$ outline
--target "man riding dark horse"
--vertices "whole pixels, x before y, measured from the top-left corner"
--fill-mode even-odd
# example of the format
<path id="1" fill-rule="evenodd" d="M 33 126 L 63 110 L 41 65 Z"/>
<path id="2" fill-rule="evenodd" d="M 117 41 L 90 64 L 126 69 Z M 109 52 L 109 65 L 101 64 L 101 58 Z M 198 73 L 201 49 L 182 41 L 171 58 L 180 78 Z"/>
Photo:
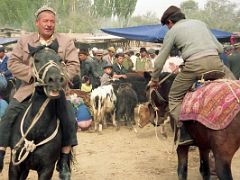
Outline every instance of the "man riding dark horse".
<path id="1" fill-rule="evenodd" d="M 191 144 L 193 141 L 189 134 L 185 132 L 184 124 L 180 124 L 179 120 L 179 116 L 181 104 L 184 97 L 186 93 L 199 78 L 205 73 L 211 71 L 217 71 L 225 73 L 225 78 L 235 79 L 230 71 L 221 61 L 219 57 L 219 53 L 223 52 L 223 47 L 217 40 L 209 30 L 206 25 L 206 24 L 198 20 L 189 19 L 185 19 L 185 14 L 181 12 L 179 8 L 175 6 L 170 6 L 164 13 L 161 19 L 161 23 L 168 26 L 169 30 L 164 38 L 163 45 L 159 54 L 159 55 L 155 61 L 155 67 L 153 71 L 151 80 L 149 83 L 150 88 L 154 88 L 158 86 L 159 76 L 172 48 L 174 47 L 178 48 L 181 52 L 184 64 L 181 70 L 177 75 L 171 87 L 169 95 L 169 108 L 171 117 L 174 118 L 177 123 L 178 128 L 180 128 L 180 138 L 178 144 L 183 145 Z"/>
<path id="2" fill-rule="evenodd" d="M 21 85 L 15 94 L 9 105 L 7 111 L 0 122 L 0 173 L 3 168 L 3 161 L 5 153 L 5 149 L 9 146 L 9 141 L 12 131 L 12 127 L 20 113 L 24 110 L 29 103 L 29 100 L 34 90 L 34 76 L 32 68 L 30 62 L 31 55 L 28 49 L 29 45 L 33 47 L 42 46 L 50 46 L 53 41 L 57 41 L 59 45 L 58 54 L 62 59 L 65 66 L 68 77 L 67 81 L 80 73 L 77 49 L 75 48 L 74 43 L 70 38 L 64 36 L 54 32 L 55 28 L 55 24 L 56 14 L 54 10 L 49 7 L 44 6 L 36 12 L 36 19 L 35 24 L 38 30 L 38 33 L 33 33 L 25 36 L 20 39 L 14 49 L 10 57 L 8 66 L 14 77 L 21 80 Z M 69 160 L 71 149 L 71 147 L 77 145 L 76 128 L 76 124 L 75 117 L 73 112 L 72 107 L 68 101 L 66 109 L 57 115 L 60 121 L 62 133 L 62 152 L 60 158 L 58 162 L 58 170 L 62 173 L 66 173 L 70 174 Z M 61 93 L 62 98 L 66 101 L 64 93 Z"/>

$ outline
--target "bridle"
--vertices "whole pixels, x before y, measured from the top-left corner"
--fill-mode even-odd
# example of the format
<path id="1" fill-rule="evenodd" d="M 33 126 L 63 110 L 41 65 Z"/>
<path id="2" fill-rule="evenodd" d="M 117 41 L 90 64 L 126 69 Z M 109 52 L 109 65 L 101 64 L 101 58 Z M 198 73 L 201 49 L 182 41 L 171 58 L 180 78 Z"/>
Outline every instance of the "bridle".
<path id="1" fill-rule="evenodd" d="M 150 93 L 149 91 L 149 103 L 152 107 L 155 113 L 155 117 L 154 122 L 157 127 L 158 123 L 158 119 L 159 121 L 158 116 L 159 110 L 157 106 L 156 105 L 156 104 L 152 98 L 152 93 L 155 93 L 157 97 L 157 99 L 161 101 L 162 102 L 167 103 L 167 100 L 163 97 L 162 96 L 158 91 L 157 89 L 161 86 L 161 84 L 165 82 L 170 76 L 171 78 L 172 73 L 169 73 L 169 74 L 164 77 L 164 78 L 159 81 L 159 83 L 158 83 L 156 88 L 149 89 Z M 177 68 L 176 67 L 173 71 L 173 74 L 176 70 L 177 72 Z"/>
<path id="2" fill-rule="evenodd" d="M 53 60 L 50 60 L 40 68 L 39 69 L 38 71 L 37 69 L 34 61 L 36 54 L 35 54 L 32 59 L 31 65 L 32 63 L 33 74 L 35 78 L 34 81 L 35 81 L 34 83 L 35 87 L 40 86 L 42 86 L 44 90 L 45 94 L 46 92 L 46 88 L 47 84 L 44 81 L 45 78 L 47 73 L 49 70 L 49 69 L 54 67 L 54 68 L 58 69 L 60 73 L 65 79 L 69 79 L 67 75 L 66 70 L 65 72 L 63 67 L 62 67 Z M 50 49 L 46 47 L 45 49 L 50 50 Z M 65 65 L 64 63 L 61 64 Z M 41 72 L 42 74 L 40 77 Z"/>

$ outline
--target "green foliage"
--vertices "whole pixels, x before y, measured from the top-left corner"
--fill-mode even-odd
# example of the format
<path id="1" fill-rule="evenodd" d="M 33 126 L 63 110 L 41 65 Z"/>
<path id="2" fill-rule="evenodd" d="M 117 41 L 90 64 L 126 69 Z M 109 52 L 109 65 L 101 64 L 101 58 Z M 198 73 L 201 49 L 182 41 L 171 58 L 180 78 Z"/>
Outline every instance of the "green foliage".
<path id="1" fill-rule="evenodd" d="M 121 27 L 159 23 L 159 17 L 149 12 L 143 15 L 132 17 L 134 11 L 136 6 L 137 0 L 1 0 L 0 23 L 0 27 L 5 27 L 21 29 L 28 31 L 35 31 L 35 21 L 34 12 L 44 4 L 47 4 L 53 7 L 57 12 L 57 30 L 60 32 L 84 32 L 93 33 L 103 27 Z M 188 0 L 181 3 L 181 8 L 188 18 L 192 18 L 199 19 L 207 23 L 210 28 L 217 28 L 228 31 L 239 31 L 240 27 L 240 11 L 236 4 L 232 3 L 228 0 L 208 0 L 203 10 L 199 8 L 197 3 L 193 0 Z"/>
<path id="2" fill-rule="evenodd" d="M 185 1 L 180 4 L 180 8 L 184 11 L 188 11 L 189 10 L 194 11 L 198 10 L 198 3 L 197 3 L 193 0 L 187 0 L 189 1 Z"/>
<path id="3" fill-rule="evenodd" d="M 160 23 L 159 17 L 155 16 L 157 15 L 151 12 L 147 12 L 147 13 L 141 16 L 136 16 L 132 17 L 129 21 L 129 25 L 132 26 L 143 25 L 158 24 Z"/>
<path id="4" fill-rule="evenodd" d="M 136 6 L 137 0 L 95 0 L 93 1 L 92 10 L 92 14 L 95 16 L 100 16 L 105 18 L 112 17 L 117 17 L 121 27 L 127 26 L 129 19 L 132 15 L 134 11 Z"/>
<path id="5" fill-rule="evenodd" d="M 92 14 L 95 16 L 107 17 L 111 17 L 113 16 L 114 6 L 114 1 L 116 0 L 94 0 L 92 7 Z"/>
<path id="6" fill-rule="evenodd" d="M 239 31 L 240 26 L 239 21 L 239 17 L 240 11 L 235 3 L 232 3 L 228 0 L 208 0 L 206 4 L 205 5 L 204 9 L 200 9 L 195 1 L 195 5 L 193 1 L 194 0 L 189 0 L 181 4 L 181 8 L 184 12 L 188 18 L 198 19 L 203 21 L 207 24 L 208 24 L 209 28 L 217 28 L 222 30 L 231 31 L 229 32 Z"/>

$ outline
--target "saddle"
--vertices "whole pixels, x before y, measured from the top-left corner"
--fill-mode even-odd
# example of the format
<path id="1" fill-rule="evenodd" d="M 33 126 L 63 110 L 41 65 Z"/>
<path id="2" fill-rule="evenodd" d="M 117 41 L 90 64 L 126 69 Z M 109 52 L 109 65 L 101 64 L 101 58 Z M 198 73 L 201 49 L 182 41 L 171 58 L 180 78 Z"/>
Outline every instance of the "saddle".
<path id="1" fill-rule="evenodd" d="M 186 94 L 183 101 L 179 118 L 180 121 L 184 121 L 193 120 L 197 121 L 209 128 L 215 130 L 220 130 L 226 128 L 237 114 L 240 110 L 240 80 L 233 80 L 222 79 L 216 80 L 203 84 L 201 88 L 196 88 L 196 90 L 192 92 L 191 91 Z"/>
<path id="2" fill-rule="evenodd" d="M 211 70 L 213 71 L 209 71 L 207 72 L 202 74 L 200 81 L 203 80 L 207 81 L 210 80 L 210 81 L 213 80 L 220 79 L 224 77 L 225 76 L 225 72 L 223 71 L 215 70 Z"/>
<path id="3" fill-rule="evenodd" d="M 201 87 L 204 83 L 215 80 L 220 79 L 221 79 L 225 76 L 225 72 L 223 71 L 215 70 L 211 70 L 213 71 L 209 71 L 204 73 L 199 77 L 196 79 L 198 79 L 193 85 L 191 89 L 191 91 L 195 91 L 197 89 L 195 88 Z"/>

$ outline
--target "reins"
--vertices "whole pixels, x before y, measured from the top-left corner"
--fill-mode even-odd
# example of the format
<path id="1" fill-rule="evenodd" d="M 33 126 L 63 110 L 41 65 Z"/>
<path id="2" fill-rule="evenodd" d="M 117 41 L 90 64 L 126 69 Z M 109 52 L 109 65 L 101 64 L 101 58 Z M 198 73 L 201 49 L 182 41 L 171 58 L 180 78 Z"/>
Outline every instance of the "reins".
<path id="1" fill-rule="evenodd" d="M 161 101 L 167 102 L 160 94 L 156 89 L 152 89 L 150 92 L 149 102 L 151 105 L 155 113 L 155 117 L 154 121 L 155 125 L 155 134 L 156 138 L 160 143 L 160 140 L 158 136 L 157 129 L 158 119 L 159 121 L 158 116 L 158 109 L 154 101 L 151 96 L 151 95 L 154 91 L 155 93 L 160 100 L 161 98 Z M 176 68 L 175 68 L 172 73 L 170 73 L 162 79 L 159 81 L 158 86 L 159 86 L 169 78 L 172 74 L 173 73 L 178 69 Z M 173 150 L 173 149 L 172 147 L 172 152 L 169 152 L 166 148 L 166 151 L 170 154 L 172 154 Z M 165 142 L 164 141 L 165 145 L 164 143 L 164 148 L 167 147 Z M 165 125 L 165 122 L 164 123 Z"/>
<path id="2" fill-rule="evenodd" d="M 12 151 L 12 161 L 13 165 L 18 165 L 24 161 L 26 159 L 30 152 L 33 152 L 36 148 L 37 147 L 46 143 L 52 140 L 56 135 L 58 131 L 59 127 L 59 119 L 57 122 L 57 126 L 53 133 L 47 138 L 37 144 L 34 144 L 34 141 L 29 141 L 26 137 L 29 133 L 30 131 L 38 121 L 42 115 L 44 111 L 50 100 L 48 97 L 44 102 L 40 108 L 39 112 L 36 114 L 31 124 L 25 133 L 24 134 L 23 127 L 24 121 L 29 111 L 32 106 L 32 104 L 31 103 L 25 112 L 23 117 L 21 121 L 20 130 L 22 138 L 21 136 L 21 138 L 15 146 L 13 150 Z M 21 150 L 16 161 L 16 153 L 20 148 L 22 149 Z M 24 146 L 21 148 L 21 147 L 20 147 L 24 142 Z"/>

